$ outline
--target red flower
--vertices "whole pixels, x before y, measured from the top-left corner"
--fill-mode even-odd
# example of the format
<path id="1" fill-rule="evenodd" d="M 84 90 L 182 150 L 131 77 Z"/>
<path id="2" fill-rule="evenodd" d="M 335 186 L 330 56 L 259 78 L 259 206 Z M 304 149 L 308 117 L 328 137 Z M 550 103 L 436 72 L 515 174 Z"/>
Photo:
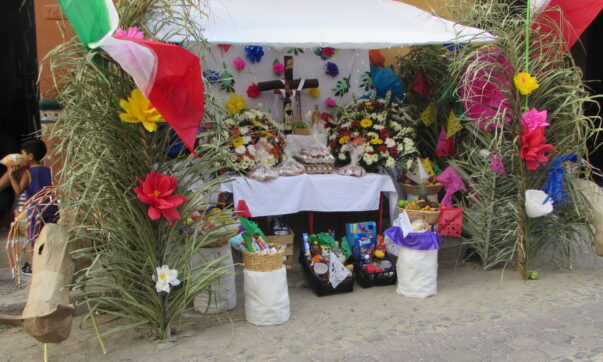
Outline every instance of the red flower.
<path id="1" fill-rule="evenodd" d="M 544 127 L 540 127 L 529 133 L 526 128 L 520 138 L 521 145 L 520 156 L 521 158 L 526 160 L 527 169 L 532 170 L 537 170 L 539 162 L 540 163 L 549 161 L 547 157 L 543 154 L 554 150 L 553 146 L 549 144 L 542 144 L 546 141 Z"/>
<path id="2" fill-rule="evenodd" d="M 379 151 L 382 153 L 386 153 L 388 152 L 387 147 L 386 145 L 380 145 L 379 147 Z"/>
<path id="3" fill-rule="evenodd" d="M 180 194 L 172 195 L 177 188 L 177 184 L 174 177 L 159 173 L 148 172 L 145 180 L 138 179 L 140 187 L 134 188 L 138 198 L 142 202 L 150 205 L 148 209 L 148 215 L 152 220 L 156 220 L 163 216 L 167 219 L 170 225 L 172 225 L 172 220 L 179 220 L 182 218 L 176 208 L 189 199 Z"/>
<path id="4" fill-rule="evenodd" d="M 261 91 L 256 83 L 253 83 L 248 87 L 247 92 L 248 97 L 252 98 L 253 99 L 258 97 L 261 93 Z"/>
<path id="5" fill-rule="evenodd" d="M 395 147 L 393 147 L 389 149 L 390 154 L 393 158 L 397 158 L 399 153 L 398 149 Z"/>
<path id="6" fill-rule="evenodd" d="M 324 56 L 330 57 L 334 55 L 335 51 L 335 49 L 331 47 L 325 47 L 321 49 Z"/>
<path id="7" fill-rule="evenodd" d="M 384 128 L 379 131 L 380 139 L 381 137 L 384 141 L 388 136 L 389 138 L 389 133 L 387 129 Z"/>

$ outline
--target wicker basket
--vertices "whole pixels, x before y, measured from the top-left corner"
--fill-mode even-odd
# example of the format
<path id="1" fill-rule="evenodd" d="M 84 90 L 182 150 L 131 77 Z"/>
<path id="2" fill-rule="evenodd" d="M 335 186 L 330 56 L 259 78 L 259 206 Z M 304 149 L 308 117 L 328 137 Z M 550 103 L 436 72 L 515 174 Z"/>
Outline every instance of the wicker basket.
<path id="1" fill-rule="evenodd" d="M 309 128 L 293 128 L 293 133 L 297 135 L 310 135 L 312 134 L 312 130 Z"/>
<path id="2" fill-rule="evenodd" d="M 420 186 L 418 185 L 413 185 L 400 182 L 401 183 L 399 183 L 402 188 L 407 194 L 418 195 L 420 194 Z M 443 184 L 439 183 L 438 184 L 432 185 L 425 185 L 425 190 L 427 195 L 437 194 L 443 187 Z"/>
<path id="3" fill-rule="evenodd" d="M 242 253 L 243 257 L 243 261 L 245 268 L 252 271 L 265 272 L 273 271 L 282 268 L 283 264 L 283 256 L 285 251 L 285 247 L 281 245 L 270 245 L 271 247 L 273 246 L 277 249 L 277 253 L 271 254 L 250 253 L 250 252 L 243 250 Z"/>
<path id="4" fill-rule="evenodd" d="M 398 209 L 400 213 L 406 211 L 408 215 L 411 222 L 415 220 L 423 220 L 430 225 L 434 225 L 437 224 L 439 217 L 439 211 L 430 211 L 414 210 L 399 208 Z"/>
<path id="5" fill-rule="evenodd" d="M 293 265 L 293 245 L 295 234 L 289 229 L 290 234 L 282 236 L 272 235 L 266 235 L 267 242 L 271 245 L 281 245 L 285 247 L 284 256 L 284 264 L 287 269 L 291 269 Z"/>

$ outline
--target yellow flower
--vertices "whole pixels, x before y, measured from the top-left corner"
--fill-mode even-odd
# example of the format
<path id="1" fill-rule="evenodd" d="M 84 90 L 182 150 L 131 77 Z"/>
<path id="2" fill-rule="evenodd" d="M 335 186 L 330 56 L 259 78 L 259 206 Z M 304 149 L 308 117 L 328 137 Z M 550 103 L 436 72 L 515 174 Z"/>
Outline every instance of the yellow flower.
<path id="1" fill-rule="evenodd" d="M 233 145 L 235 148 L 240 146 L 244 144 L 244 142 L 243 138 L 239 137 L 237 137 L 233 139 Z"/>
<path id="2" fill-rule="evenodd" d="M 120 99 L 120 107 L 127 113 L 120 113 L 119 116 L 122 121 L 129 123 L 141 123 L 147 131 L 152 132 L 157 131 L 157 122 L 166 122 L 156 108 L 152 107 L 150 102 L 138 88 L 131 91 L 131 96 L 126 100 L 124 99 Z"/>
<path id="3" fill-rule="evenodd" d="M 309 96 L 313 97 L 314 98 L 319 98 L 321 94 L 319 88 L 310 88 L 307 92 Z"/>
<path id="4" fill-rule="evenodd" d="M 349 141 L 350 137 L 348 136 L 344 136 L 339 139 L 339 144 L 345 144 Z"/>
<path id="5" fill-rule="evenodd" d="M 374 138 L 370 140 L 370 143 L 373 144 L 383 144 L 383 140 L 382 140 L 378 138 Z"/>
<path id="6" fill-rule="evenodd" d="M 539 87 L 539 85 L 535 77 L 528 73 L 524 72 L 521 72 L 514 76 L 514 82 L 516 87 L 522 95 L 527 95 Z"/>
<path id="7" fill-rule="evenodd" d="M 262 123 L 256 120 L 252 120 L 251 122 L 256 126 L 262 128 L 266 128 L 266 126 Z"/>
<path id="8" fill-rule="evenodd" d="M 230 93 L 229 97 L 229 101 L 225 102 L 225 107 L 229 115 L 233 115 L 237 114 L 241 112 L 247 108 L 247 103 L 245 98 L 235 93 Z"/>
<path id="9" fill-rule="evenodd" d="M 371 119 L 365 118 L 366 119 L 362 119 L 360 122 L 361 127 L 365 128 L 369 127 L 373 125 L 373 121 Z"/>

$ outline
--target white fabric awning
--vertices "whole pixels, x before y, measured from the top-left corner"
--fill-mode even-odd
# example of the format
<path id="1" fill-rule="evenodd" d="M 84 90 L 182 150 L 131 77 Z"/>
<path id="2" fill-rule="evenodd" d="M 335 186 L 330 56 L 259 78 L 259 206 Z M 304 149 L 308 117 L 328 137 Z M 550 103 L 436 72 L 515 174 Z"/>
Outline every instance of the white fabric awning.
<path id="1" fill-rule="evenodd" d="M 436 16 L 410 5 L 392 0 L 208 0 L 203 10 L 208 15 L 198 15 L 198 22 L 208 42 L 216 44 L 234 44 L 257 45 L 277 47 L 306 47 L 327 46 L 344 49 L 375 49 L 396 46 L 426 44 L 440 44 L 460 42 L 486 42 L 494 40 L 494 36 L 480 29 L 461 25 Z"/>

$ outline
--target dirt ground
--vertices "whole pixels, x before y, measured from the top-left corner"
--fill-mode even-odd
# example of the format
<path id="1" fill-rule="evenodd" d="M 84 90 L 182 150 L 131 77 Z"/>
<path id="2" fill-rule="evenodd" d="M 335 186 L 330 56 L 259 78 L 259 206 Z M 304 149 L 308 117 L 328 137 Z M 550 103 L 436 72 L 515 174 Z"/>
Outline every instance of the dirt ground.
<path id="1" fill-rule="evenodd" d="M 50 361 L 133 361 L 284 360 L 304 361 L 308 360 L 477 361 L 540 361 L 603 360 L 603 276 L 600 266 L 566 272 L 550 267 L 540 269 L 540 279 L 536 281 L 521 281 L 512 269 L 503 275 L 501 270 L 483 271 L 473 263 L 459 266 L 444 266 L 439 269 L 438 295 L 425 299 L 412 299 L 396 294 L 394 285 L 364 289 L 356 285 L 353 293 L 317 298 L 306 284 L 299 268 L 287 273 L 291 305 L 291 320 L 282 326 L 257 327 L 247 323 L 244 317 L 242 280 L 237 280 L 238 302 L 236 309 L 227 315 L 188 319 L 177 331 L 176 342 L 163 344 L 151 341 L 142 330 L 132 330 L 105 337 L 108 355 L 102 355 L 90 323 L 82 323 L 82 317 L 75 318 L 71 337 L 59 345 L 50 345 Z M 2 361 L 33 361 L 42 359 L 42 346 L 18 328 L 0 329 L 0 355 Z M 116 324 L 101 316 L 101 329 L 106 330 Z"/>

